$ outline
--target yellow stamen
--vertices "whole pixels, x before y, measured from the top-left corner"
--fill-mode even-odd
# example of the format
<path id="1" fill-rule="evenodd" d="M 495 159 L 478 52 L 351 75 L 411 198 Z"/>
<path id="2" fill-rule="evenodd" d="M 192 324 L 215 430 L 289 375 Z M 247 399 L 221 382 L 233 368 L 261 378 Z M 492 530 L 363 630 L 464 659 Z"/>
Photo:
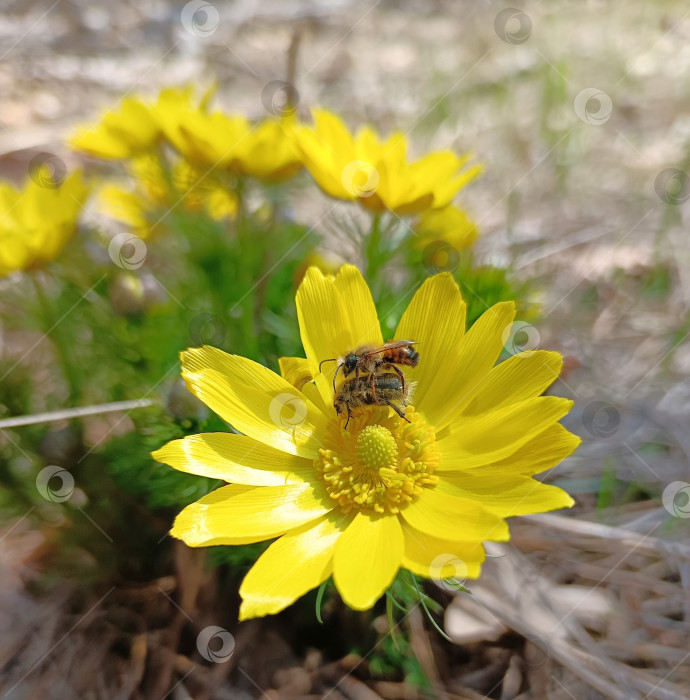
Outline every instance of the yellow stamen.
<path id="1" fill-rule="evenodd" d="M 409 423 L 387 408 L 360 408 L 345 430 L 345 419 L 334 419 L 329 425 L 320 455 L 315 461 L 315 467 L 325 484 L 330 496 L 342 511 L 365 510 L 381 513 L 397 513 L 420 495 L 425 487 L 432 487 L 439 481 L 433 472 L 441 457 L 435 447 L 435 433 L 413 407 L 407 406 L 406 413 Z"/>
<path id="2" fill-rule="evenodd" d="M 357 455 L 361 464 L 366 468 L 378 470 L 395 465 L 397 458 L 397 445 L 391 432 L 381 425 L 369 425 L 360 432 L 357 441 Z"/>

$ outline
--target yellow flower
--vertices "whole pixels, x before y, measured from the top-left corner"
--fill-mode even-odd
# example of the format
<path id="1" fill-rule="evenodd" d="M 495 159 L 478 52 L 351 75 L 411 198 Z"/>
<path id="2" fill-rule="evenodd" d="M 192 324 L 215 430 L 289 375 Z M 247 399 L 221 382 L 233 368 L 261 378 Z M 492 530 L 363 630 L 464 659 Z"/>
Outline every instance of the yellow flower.
<path id="1" fill-rule="evenodd" d="M 118 108 L 104 112 L 97 124 L 79 128 L 70 140 L 70 146 L 74 149 L 98 158 L 119 160 L 136 157 L 149 152 L 157 145 L 163 134 L 162 122 L 169 124 L 181 119 L 186 111 L 192 108 L 192 89 L 166 89 L 161 92 L 156 102 L 152 103 L 138 97 L 128 97 L 122 100 Z"/>
<path id="2" fill-rule="evenodd" d="M 58 185 L 51 180 L 50 173 L 35 172 L 22 189 L 18 189 L 10 184 L 0 183 L 0 277 L 16 271 L 38 268 L 57 257 L 76 230 L 77 222 L 88 193 L 80 171 L 75 172 Z"/>
<path id="3" fill-rule="evenodd" d="M 183 119 L 164 124 L 166 136 L 178 151 L 190 162 L 204 169 L 219 168 L 238 175 L 246 175 L 267 181 L 280 181 L 295 175 L 302 166 L 293 141 L 289 118 L 281 119 L 266 119 L 253 126 L 245 117 L 238 115 L 227 115 L 220 112 L 207 113 L 198 109 L 188 109 Z"/>
<path id="4" fill-rule="evenodd" d="M 132 160 L 128 165 L 134 184 L 133 190 L 114 184 L 105 185 L 99 195 L 102 211 L 132 228 L 141 238 L 149 238 L 159 226 L 166 213 L 179 205 L 192 212 L 203 211 L 214 220 L 233 219 L 237 212 L 237 199 L 226 183 L 221 182 L 216 172 L 203 172 L 181 160 L 170 174 L 166 173 L 156 155 L 145 155 Z"/>
<path id="5" fill-rule="evenodd" d="M 313 110 L 314 127 L 300 126 L 294 131 L 304 164 L 319 186 L 328 194 L 339 199 L 356 200 L 369 210 L 376 212 L 391 210 L 399 214 L 414 214 L 428 209 L 446 207 L 461 188 L 477 176 L 480 171 L 478 166 L 463 170 L 471 157 L 457 155 L 449 151 L 432 152 L 412 163 L 407 162 L 405 136 L 396 131 L 383 143 L 371 128 L 365 126 L 353 137 L 337 116 L 325 110 Z"/>
<path id="6" fill-rule="evenodd" d="M 392 583 L 400 567 L 429 578 L 456 576 L 461 561 L 462 576 L 477 577 L 485 557 L 482 541 L 509 539 L 506 517 L 572 506 L 569 494 L 531 478 L 570 455 L 580 441 L 557 423 L 573 404 L 564 398 L 540 396 L 559 374 L 563 359 L 556 353 L 539 350 L 514 356 L 494 367 L 514 317 L 514 304 L 505 302 L 492 307 L 465 333 L 465 305 L 453 279 L 447 272 L 428 279 L 415 294 L 400 321 L 395 339 L 414 339 L 421 358 L 417 367 L 407 372 L 407 381 L 417 383 L 414 405 L 406 407 L 407 422 L 385 406 L 357 408 L 346 430 L 344 416 L 337 417 L 332 405 L 333 362 L 318 372 L 319 362 L 365 343 L 382 344 L 382 336 L 370 291 L 356 267 L 344 266 L 334 279 L 311 267 L 297 293 L 297 311 L 306 359 L 286 358 L 280 363 L 284 378 L 257 363 L 207 346 L 182 353 L 182 373 L 188 389 L 242 434 L 208 433 L 173 441 L 154 453 L 155 458 L 179 470 L 230 482 L 181 511 L 170 534 L 193 546 L 245 544 L 278 537 L 260 557 L 241 584 L 241 619 L 277 613 L 331 576 L 344 601 L 355 610 L 369 609 Z M 297 389 L 307 375 L 316 378 Z"/>
<path id="7" fill-rule="evenodd" d="M 465 250 L 472 246 L 478 235 L 477 226 L 465 213 L 453 205 L 440 209 L 429 210 L 423 213 L 415 226 L 416 237 L 412 240 L 416 248 L 422 249 L 434 242 L 446 242 L 456 251 Z"/>

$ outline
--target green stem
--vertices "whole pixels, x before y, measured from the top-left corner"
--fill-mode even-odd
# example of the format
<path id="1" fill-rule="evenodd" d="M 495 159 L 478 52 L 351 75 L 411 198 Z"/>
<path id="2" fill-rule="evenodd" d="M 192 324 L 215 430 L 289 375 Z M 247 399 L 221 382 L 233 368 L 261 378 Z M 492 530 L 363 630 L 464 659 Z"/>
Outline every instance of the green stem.
<path id="1" fill-rule="evenodd" d="M 420 589 L 415 576 L 412 572 L 408 572 L 414 588 L 418 596 L 420 604 L 421 604 L 423 609 L 429 620 L 436 630 L 447 640 L 451 642 L 453 641 L 441 628 L 436 622 L 433 617 L 426 602 L 426 596 Z"/>
<path id="2" fill-rule="evenodd" d="M 379 276 L 380 270 L 384 261 L 381 249 L 382 236 L 381 221 L 381 214 L 376 213 L 373 217 L 371 230 L 367 240 L 367 244 L 365 249 L 367 269 L 367 279 L 372 291 L 375 301 L 379 301 L 380 283 Z"/>
<path id="3" fill-rule="evenodd" d="M 46 295 L 37 277 L 34 273 L 31 277 L 35 289 L 41 315 L 41 324 L 46 337 L 50 336 L 56 349 L 60 364 L 69 389 L 69 402 L 72 403 L 81 396 L 81 383 L 80 374 L 72 361 L 71 349 L 68 344 L 60 326 L 61 319 L 56 319 L 57 315 L 54 306 Z"/>
<path id="4" fill-rule="evenodd" d="M 237 235 L 238 239 L 239 256 L 235 263 L 240 284 L 238 286 L 241 297 L 240 305 L 241 309 L 240 327 L 245 354 L 258 361 L 258 341 L 255 324 L 255 281 L 258 277 L 258 271 L 254 269 L 257 245 L 256 240 L 252 240 L 249 220 L 245 213 L 243 197 L 243 183 L 239 182 L 237 190 L 238 202 Z"/>

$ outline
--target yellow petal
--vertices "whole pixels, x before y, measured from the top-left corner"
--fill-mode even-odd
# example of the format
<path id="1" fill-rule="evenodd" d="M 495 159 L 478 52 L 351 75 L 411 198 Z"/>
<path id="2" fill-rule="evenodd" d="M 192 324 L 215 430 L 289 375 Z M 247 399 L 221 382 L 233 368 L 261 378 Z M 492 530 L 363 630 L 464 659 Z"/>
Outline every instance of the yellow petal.
<path id="1" fill-rule="evenodd" d="M 504 459 L 484 465 L 478 465 L 469 471 L 484 473 L 498 479 L 504 476 L 533 476 L 553 467 L 560 463 L 574 451 L 581 442 L 580 438 L 567 430 L 560 424 L 556 423 L 542 432 L 515 452 Z"/>
<path id="2" fill-rule="evenodd" d="M 252 543 L 270 539 L 318 518 L 332 509 L 328 496 L 319 483 L 312 485 L 306 484 L 283 486 L 254 487 L 241 485 L 232 485 L 221 487 L 186 508 L 177 516 L 170 534 L 183 541 L 189 546 L 232 545 Z"/>
<path id="3" fill-rule="evenodd" d="M 302 389 L 302 392 L 306 398 L 312 402 L 323 414 L 329 418 L 331 418 L 333 413 L 333 406 L 331 402 L 327 403 L 325 402 L 323 397 L 319 390 L 315 381 L 312 381 L 305 384 Z"/>
<path id="4" fill-rule="evenodd" d="M 332 405 L 332 380 L 337 365 L 334 361 L 323 365 L 323 375 L 318 375 L 319 365 L 323 360 L 337 357 L 366 343 L 380 345 L 383 341 L 376 311 L 370 291 L 358 269 L 350 265 L 344 265 L 335 279 L 324 276 L 317 267 L 309 268 L 297 292 L 296 302 L 302 342 L 316 378 L 317 385 L 325 403 Z"/>
<path id="5" fill-rule="evenodd" d="M 405 371 L 411 379 L 418 382 L 413 400 L 416 409 L 423 413 L 428 406 L 432 406 L 445 394 L 449 376 L 459 371 L 460 346 L 465 330 L 466 307 L 458 287 L 449 273 L 441 273 L 426 280 L 415 294 L 401 319 L 395 334 L 395 340 L 407 339 L 416 341 L 420 359 L 419 367 Z"/>
<path id="6" fill-rule="evenodd" d="M 472 326 L 464 336 L 456 365 L 458 370 L 452 374 L 445 372 L 441 364 L 437 370 L 445 377 L 445 392 L 436 394 L 436 402 L 423 407 L 425 414 L 436 427 L 437 433 L 447 425 L 454 422 L 468 403 L 477 395 L 482 381 L 496 363 L 504 344 L 503 336 L 506 329 L 511 327 L 515 313 L 515 306 L 513 302 L 501 302 L 488 309 Z"/>
<path id="7" fill-rule="evenodd" d="M 434 192 L 434 207 L 445 207 L 451 202 L 459 190 L 463 188 L 481 174 L 483 168 L 479 165 L 475 165 L 459 175 L 459 176 L 439 185 Z"/>
<path id="8" fill-rule="evenodd" d="M 153 458 L 180 471 L 239 484 L 257 486 L 271 486 L 306 483 L 314 477 L 313 461 L 288 454 L 265 445 L 249 437 L 227 433 L 205 433 L 174 440 L 152 453 Z"/>
<path id="9" fill-rule="evenodd" d="M 359 512 L 340 538 L 336 544 L 334 559 L 334 582 L 345 603 L 354 610 L 363 610 L 371 608 L 393 581 L 400 565 L 404 549 L 404 540 L 400 523 L 396 515 L 376 516 L 363 512 Z"/>
<path id="10" fill-rule="evenodd" d="M 477 543 L 485 540 L 502 541 L 509 539 L 508 527 L 505 522 L 485 508 L 478 501 L 454 497 L 435 489 L 426 489 L 419 498 L 405 507 L 401 512 L 402 517 L 415 529 L 435 538 Z"/>
<path id="11" fill-rule="evenodd" d="M 280 372 L 282 377 L 300 391 L 305 383 L 313 379 L 310 362 L 306 358 L 290 357 L 280 357 L 279 362 Z"/>
<path id="12" fill-rule="evenodd" d="M 432 537 L 412 527 L 408 523 L 403 523 L 403 531 L 405 542 L 405 548 L 401 566 L 424 578 L 455 578 L 461 580 L 465 578 L 476 578 L 480 575 L 481 565 L 485 559 L 484 547 L 480 543 L 472 542 L 460 542 Z"/>
<path id="13" fill-rule="evenodd" d="M 333 567 L 333 554 L 336 543 L 350 520 L 344 516 L 331 513 L 303 526 L 290 531 L 275 542 L 262 554 L 243 580 L 240 589 L 242 600 L 239 616 L 241 620 L 278 613 L 330 577 Z"/>
<path id="14" fill-rule="evenodd" d="M 573 401 L 557 397 L 538 397 L 513 404 L 475 416 L 460 418 L 452 428 L 451 434 L 435 443 L 443 455 L 437 471 L 440 473 L 466 469 L 506 458 L 563 417 L 572 407 Z"/>
<path id="15" fill-rule="evenodd" d="M 344 265 L 335 277 L 334 283 L 347 312 L 346 320 L 355 346 L 367 343 L 379 344 L 383 342 L 376 308 L 369 288 L 358 268 L 352 265 Z"/>
<path id="16" fill-rule="evenodd" d="M 457 251 L 465 250 L 471 246 L 478 234 L 477 225 L 468 217 L 466 213 L 455 206 L 451 205 L 442 209 L 432 209 L 423 213 L 415 226 L 416 236 L 413 240 L 414 247 L 422 250 L 431 243 L 435 241 L 444 241 Z"/>
<path id="17" fill-rule="evenodd" d="M 543 484 L 529 477 L 509 477 L 501 480 L 487 476 L 478 477 L 475 475 L 460 474 L 452 476 L 446 474 L 437 485 L 437 490 L 452 496 L 479 500 L 487 510 L 503 518 L 519 515 L 545 512 L 574 506 L 574 501 L 567 492 L 555 486 Z"/>
<path id="18" fill-rule="evenodd" d="M 320 446 L 319 436 L 325 429 L 325 416 L 302 394 L 278 375 L 259 364 L 245 358 L 228 354 L 209 346 L 189 349 L 182 353 L 182 375 L 189 390 L 236 429 L 263 443 L 288 453 L 313 459 L 317 454 Z"/>
<path id="19" fill-rule="evenodd" d="M 343 168 L 351 162 L 357 160 L 355 145 L 351 135 L 337 116 L 325 110 L 313 110 L 314 128 L 304 126 L 294 130 L 295 143 L 301 154 L 304 165 L 317 183 L 328 195 L 347 200 L 355 199 L 356 195 L 352 189 L 344 186 L 343 179 Z"/>
<path id="20" fill-rule="evenodd" d="M 464 411 L 464 415 L 474 415 L 539 395 L 558 378 L 563 364 L 562 356 L 558 353 L 541 350 L 516 354 L 493 368 L 480 384 L 476 396 Z"/>

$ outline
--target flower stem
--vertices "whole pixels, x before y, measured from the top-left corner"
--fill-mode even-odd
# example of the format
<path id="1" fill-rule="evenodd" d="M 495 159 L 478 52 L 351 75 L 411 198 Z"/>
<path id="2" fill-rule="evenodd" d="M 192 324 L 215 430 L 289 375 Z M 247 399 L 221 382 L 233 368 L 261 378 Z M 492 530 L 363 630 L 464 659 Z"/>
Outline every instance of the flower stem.
<path id="1" fill-rule="evenodd" d="M 240 254 L 236 262 L 238 266 L 239 290 L 242 296 L 239 302 L 241 309 L 241 327 L 242 339 L 246 354 L 253 359 L 258 359 L 258 344 L 255 323 L 255 281 L 258 276 L 258 271 L 254 269 L 256 257 L 256 239 L 253 240 L 249 219 L 246 214 L 245 207 L 243 182 L 239 182 L 237 190 L 238 202 L 237 235 Z"/>
<path id="2" fill-rule="evenodd" d="M 56 314 L 54 306 L 46 294 L 35 273 L 31 277 L 40 309 L 42 327 L 45 338 L 50 335 L 57 353 L 59 361 L 62 367 L 64 378 L 68 386 L 70 403 L 78 399 L 81 393 L 81 386 L 80 375 L 73 363 L 70 349 L 67 345 L 66 340 L 59 326 L 61 319 L 56 319 Z"/>
<path id="3" fill-rule="evenodd" d="M 381 249 L 382 236 L 381 221 L 381 214 L 376 213 L 373 217 L 371 230 L 367 242 L 366 248 L 367 278 L 373 293 L 374 299 L 378 299 L 380 288 L 379 272 L 384 261 Z"/>

